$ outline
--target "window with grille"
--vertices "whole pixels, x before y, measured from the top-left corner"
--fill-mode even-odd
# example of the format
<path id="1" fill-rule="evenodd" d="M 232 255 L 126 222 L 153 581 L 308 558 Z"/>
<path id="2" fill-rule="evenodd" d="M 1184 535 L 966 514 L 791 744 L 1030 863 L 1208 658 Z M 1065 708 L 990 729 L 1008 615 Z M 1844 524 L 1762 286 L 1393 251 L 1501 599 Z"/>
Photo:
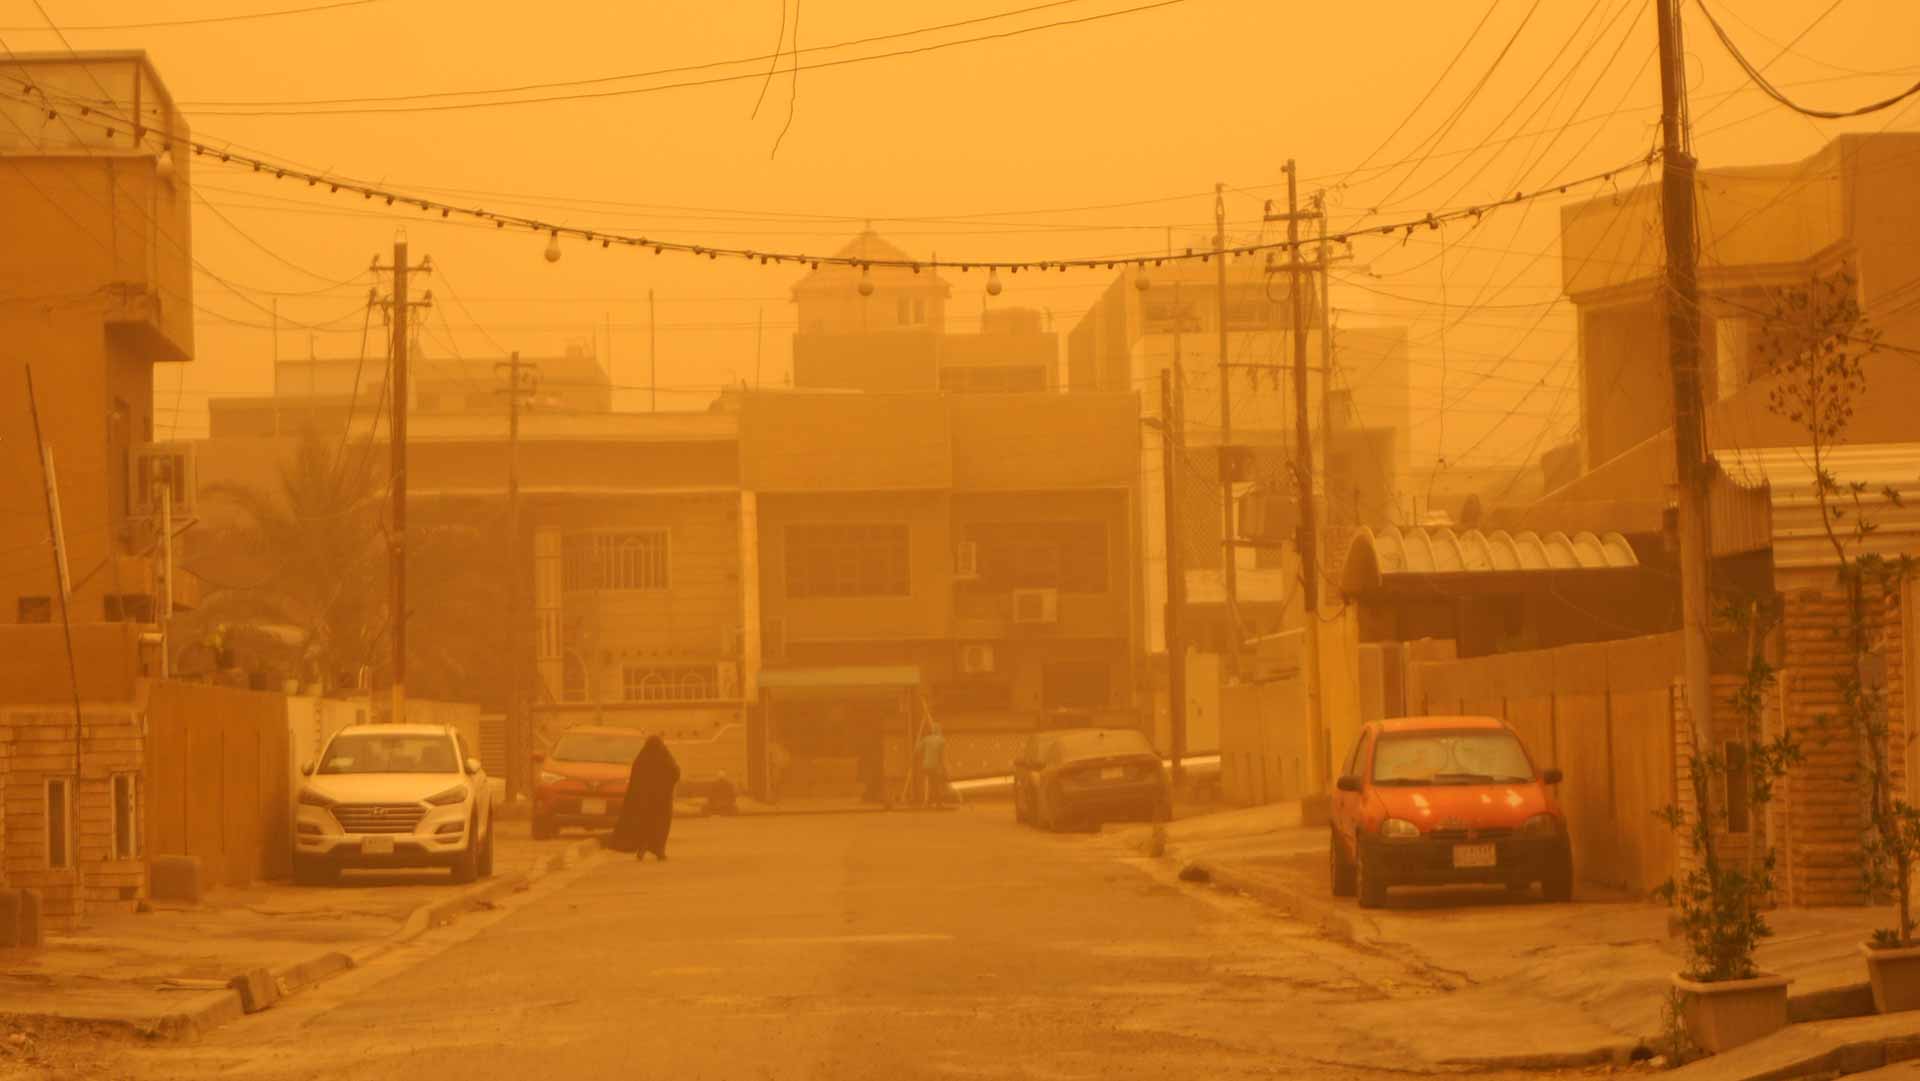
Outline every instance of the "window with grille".
<path id="1" fill-rule="evenodd" d="M 1105 593 L 1109 587 L 1108 535 L 1104 524 L 1096 521 L 1068 522 L 977 523 L 966 527 L 965 538 L 976 543 L 979 578 L 983 588 L 990 591 L 1032 588 L 1052 588 L 1071 593 Z"/>
<path id="2" fill-rule="evenodd" d="M 628 532 L 577 534 L 566 537 L 563 548 L 563 589 L 567 591 L 594 590 L 659 590 L 668 588 L 668 533 L 664 529 Z"/>
<path id="3" fill-rule="evenodd" d="M 719 698 L 715 669 L 709 665 L 685 666 L 626 666 L 623 671 L 623 697 L 625 701 L 648 702 L 670 701 L 675 702 L 709 701 Z"/>
<path id="4" fill-rule="evenodd" d="M 785 563 L 788 597 L 906 596 L 909 591 L 909 530 L 905 524 L 824 524 L 788 526 Z"/>

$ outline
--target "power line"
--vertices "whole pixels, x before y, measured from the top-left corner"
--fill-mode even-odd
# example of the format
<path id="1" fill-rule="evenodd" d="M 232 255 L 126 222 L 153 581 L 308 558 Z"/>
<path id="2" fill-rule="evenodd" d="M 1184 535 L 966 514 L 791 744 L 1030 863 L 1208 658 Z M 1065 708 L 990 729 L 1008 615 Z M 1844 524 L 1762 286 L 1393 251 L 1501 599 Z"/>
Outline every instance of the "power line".
<path id="1" fill-rule="evenodd" d="M 1897 94 L 1850 109 L 1838 110 L 1814 109 L 1797 103 L 1767 79 L 1763 72 L 1744 55 L 1702 0 L 1696 0 L 1697 6 L 1724 47 L 1753 83 L 1768 96 L 1785 107 L 1803 115 L 1817 119 L 1843 119 L 1867 115 L 1884 110 L 1920 93 L 1920 81 Z"/>
<path id="2" fill-rule="evenodd" d="M 181 102 L 182 108 L 260 108 L 379 104 L 568 89 L 736 66 L 749 63 L 774 62 L 791 52 L 776 43 L 776 52 L 708 62 L 579 79 L 460 90 L 433 91 L 381 96 L 278 100 L 208 100 Z M 1087 0 L 1051 0 L 1047 2 L 988 15 L 799 49 L 798 53 L 815 53 L 905 38 L 999 20 L 1080 3 Z M 783 22 L 780 38 L 783 42 L 786 36 Z M 772 77 L 771 69 L 762 76 Z"/>
<path id="3" fill-rule="evenodd" d="M 185 146 L 195 154 L 249 167 L 253 173 L 304 181 L 310 189 L 325 184 L 330 194 L 358 194 L 367 202 L 379 197 L 388 207 L 397 204 L 447 218 L 454 214 L 491 223 L 497 228 L 513 227 L 548 234 L 552 239 L 575 238 L 609 249 L 613 244 L 717 259 L 724 257 L 768 264 L 802 264 L 810 267 L 837 266 L 866 271 L 874 268 L 919 271 L 942 269 L 1028 272 L 1111 269 L 1123 266 L 1208 261 L 1216 255 L 1234 258 L 1289 251 L 1317 241 L 1265 241 L 1217 249 L 1191 249 L 1172 254 L 1127 253 L 1044 260 L 956 260 L 864 257 L 717 246 L 655 239 L 613 231 L 571 227 L 524 215 L 496 213 L 477 206 L 464 206 L 283 165 L 164 132 L 147 133 L 172 149 Z M 1418 228 L 1437 229 L 1447 221 L 1477 219 L 1488 212 L 1593 183 L 1610 182 L 1616 173 L 1654 161 L 1655 153 L 1589 176 L 1471 206 L 1432 212 L 1410 220 L 1330 234 L 1328 240 L 1342 245 L 1366 233 L 1386 235 L 1404 231 L 1410 238 Z M 110 113 L 81 107 L 83 118 L 98 113 L 109 123 L 132 127 L 131 123 Z M 63 115 L 61 109 L 43 99 L 39 104 L 50 114 Z M 32 100 L 0 93 L 0 98 Z"/>
<path id="4" fill-rule="evenodd" d="M 223 109 L 195 108 L 197 115 L 237 117 L 307 117 L 456 111 L 625 97 L 764 78 L 764 73 L 752 71 L 639 87 L 568 93 L 475 102 L 448 102 L 419 105 L 351 105 L 344 107 L 244 109 Z M 792 71 L 827 69 L 935 52 L 962 46 L 1013 38 L 1042 31 L 1079 26 L 1182 4 L 1189 0 L 1154 0 L 1134 6 L 1075 18 L 1061 19 L 1026 27 L 866 55 L 794 65 Z"/>
<path id="5" fill-rule="evenodd" d="M 337 0 L 333 2 L 297 8 L 183 19 L 114 24 L 69 25 L 61 28 L 66 31 L 115 31 L 157 29 L 251 21 L 315 13 L 374 4 L 381 0 Z M 0 32 L 45 32 L 46 26 L 0 26 Z"/>

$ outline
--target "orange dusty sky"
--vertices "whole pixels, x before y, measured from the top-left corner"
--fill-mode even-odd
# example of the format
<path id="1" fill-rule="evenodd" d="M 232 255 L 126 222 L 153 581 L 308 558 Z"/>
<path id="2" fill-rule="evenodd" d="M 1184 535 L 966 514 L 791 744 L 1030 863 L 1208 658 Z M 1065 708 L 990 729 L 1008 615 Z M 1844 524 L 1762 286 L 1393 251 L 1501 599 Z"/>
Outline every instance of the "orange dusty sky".
<path id="1" fill-rule="evenodd" d="M 146 48 L 201 139 L 233 141 L 279 159 L 505 211 L 692 242 L 830 252 L 866 220 L 913 253 L 965 259 L 1038 259 L 1150 252 L 1210 233 L 1213 182 L 1227 182 L 1231 233 L 1255 237 L 1264 198 L 1284 196 L 1282 162 L 1297 158 L 1306 189 L 1331 188 L 1336 223 L 1392 221 L 1581 176 L 1642 157 L 1658 136 L 1652 0 L 1359 0 L 1331 5 L 1245 0 L 918 0 L 654 0 L 641 4 L 387 0 L 252 20 L 129 29 L 82 28 L 305 8 L 323 0 L 175 2 L 0 0 L 0 40 L 11 51 L 63 51 L 50 16 L 76 49 Z M 207 395 L 268 390 L 276 337 L 264 327 L 277 303 L 281 356 L 359 356 L 368 262 L 405 225 L 415 253 L 433 255 L 437 305 L 423 343 L 429 358 L 610 344 L 616 384 L 648 383 L 648 290 L 656 291 L 662 407 L 701 408 L 717 383 L 785 380 L 794 270 L 570 245 L 558 265 L 543 260 L 544 237 L 434 220 L 212 164 L 196 172 L 195 256 L 240 292 L 200 276 L 197 360 L 159 373 L 160 433 L 202 433 Z M 1411 239 L 1364 240 L 1333 286 L 1340 323 L 1407 323 L 1415 340 L 1416 464 L 1510 468 L 1573 432 L 1571 314 L 1558 295 L 1557 199 Z M 1710 0 L 1731 35 L 1770 76 L 1813 106 L 1850 106 L 1904 88 L 1920 74 L 1920 5 L 1904 0 Z M 1770 103 L 1749 86 L 1689 0 L 1685 4 L 1697 151 L 1706 165 L 1797 159 L 1841 131 L 1920 127 L 1920 104 L 1843 124 L 1808 121 Z M 608 97 L 497 107 L 339 115 L 233 115 L 319 99 L 370 98 L 562 82 L 697 65 L 701 70 L 578 87 Z M 1072 273 L 1013 279 L 996 304 L 1042 307 L 1067 331 L 1109 275 Z M 1086 21 L 897 57 L 804 70 L 812 65 L 1065 21 Z M 795 47 L 803 71 L 759 79 L 769 62 L 717 64 Z M 978 279 L 956 279 L 954 330 L 978 320 Z M 968 25 L 831 50 L 822 46 L 966 20 Z M 706 86 L 612 93 L 731 76 Z M 617 404 L 643 409 L 646 395 L 630 389 Z"/>

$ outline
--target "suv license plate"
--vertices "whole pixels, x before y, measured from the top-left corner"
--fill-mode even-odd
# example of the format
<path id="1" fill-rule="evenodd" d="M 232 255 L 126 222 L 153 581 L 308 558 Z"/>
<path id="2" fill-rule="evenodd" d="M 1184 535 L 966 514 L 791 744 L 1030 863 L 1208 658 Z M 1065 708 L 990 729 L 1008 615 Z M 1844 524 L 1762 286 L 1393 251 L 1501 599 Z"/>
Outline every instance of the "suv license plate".
<path id="1" fill-rule="evenodd" d="M 394 839 L 389 836 L 368 836 L 361 841 L 361 853 L 367 855 L 385 855 L 394 853 Z"/>
<path id="2" fill-rule="evenodd" d="M 1453 846 L 1453 866 L 1457 869 L 1492 867 L 1496 865 L 1496 846 L 1490 842 L 1481 844 L 1459 845 Z"/>
<path id="3" fill-rule="evenodd" d="M 583 798 L 581 802 L 580 811 L 582 815 L 604 815 L 607 810 L 607 801 L 602 798 Z"/>
<path id="4" fill-rule="evenodd" d="M 1100 778 L 1103 780 L 1120 780 L 1124 779 L 1126 775 L 1126 771 L 1125 767 L 1114 766 L 1116 767 L 1105 767 L 1100 772 Z"/>

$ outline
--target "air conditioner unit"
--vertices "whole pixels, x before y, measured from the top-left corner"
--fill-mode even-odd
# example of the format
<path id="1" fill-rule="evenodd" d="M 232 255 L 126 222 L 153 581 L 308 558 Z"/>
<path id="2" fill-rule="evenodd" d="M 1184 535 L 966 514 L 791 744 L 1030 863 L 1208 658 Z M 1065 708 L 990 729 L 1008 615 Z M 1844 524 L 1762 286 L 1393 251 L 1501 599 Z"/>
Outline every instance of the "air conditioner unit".
<path id="1" fill-rule="evenodd" d="M 183 518 L 192 517 L 195 511 L 197 480 L 193 445 L 187 442 L 145 444 L 134 447 L 129 460 L 128 490 L 134 517 L 150 518 L 159 516 L 158 494 L 163 483 L 170 488 L 173 516 Z"/>
<path id="2" fill-rule="evenodd" d="M 1013 622 L 1017 624 L 1052 624 L 1058 621 L 1058 591 L 1054 589 L 1028 589 L 1012 591 Z"/>
<path id="3" fill-rule="evenodd" d="M 979 576 L 978 561 L 978 546 L 976 541 L 962 541 L 957 546 L 955 566 L 955 578 L 959 580 L 977 580 Z"/>
<path id="4" fill-rule="evenodd" d="M 977 643 L 961 645 L 960 650 L 960 670 L 963 675 L 980 675 L 989 674 L 994 671 L 995 658 L 994 647 L 990 644 Z"/>

